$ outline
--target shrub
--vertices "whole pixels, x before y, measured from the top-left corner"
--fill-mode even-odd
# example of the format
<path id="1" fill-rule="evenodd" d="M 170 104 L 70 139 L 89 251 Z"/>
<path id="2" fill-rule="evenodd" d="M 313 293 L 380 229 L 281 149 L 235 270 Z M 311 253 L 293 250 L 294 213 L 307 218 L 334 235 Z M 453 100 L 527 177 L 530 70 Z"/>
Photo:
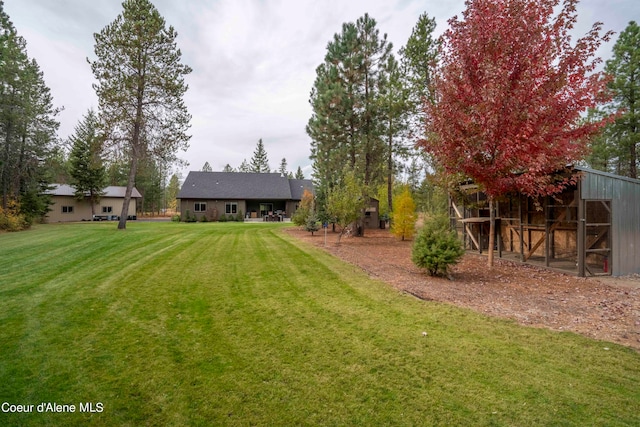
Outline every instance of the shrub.
<path id="1" fill-rule="evenodd" d="M 171 217 L 171 221 L 174 222 L 180 222 L 181 220 L 181 216 L 177 214 Z"/>
<path id="2" fill-rule="evenodd" d="M 457 263 L 464 253 L 462 245 L 454 232 L 449 229 L 448 220 L 447 216 L 438 216 L 427 221 L 424 227 L 420 232 L 414 243 L 412 251 L 412 260 L 414 264 L 420 268 L 425 268 L 430 276 L 447 276 L 449 266 Z"/>
<path id="3" fill-rule="evenodd" d="M 227 222 L 228 219 L 226 215 L 223 212 L 223 215 L 222 213 L 218 219 L 219 222 Z"/>
<path id="4" fill-rule="evenodd" d="M 10 202 L 8 208 L 4 210 L 0 205 L 0 230 L 11 231 L 20 231 L 29 228 L 30 223 L 27 219 L 23 214 L 19 213 L 19 208 L 18 204 L 14 202 Z"/>
<path id="5" fill-rule="evenodd" d="M 318 220 L 316 215 L 314 211 L 312 209 L 304 226 L 306 231 L 311 232 L 312 236 L 313 236 L 315 232 L 319 230 Z"/>
<path id="6" fill-rule="evenodd" d="M 197 220 L 197 216 L 191 214 L 190 210 L 186 210 L 185 212 L 184 221 L 189 223 L 190 222 L 196 222 Z"/>
<path id="7" fill-rule="evenodd" d="M 236 221 L 239 222 L 244 222 L 244 216 L 242 210 L 238 210 L 237 216 L 236 217 Z"/>

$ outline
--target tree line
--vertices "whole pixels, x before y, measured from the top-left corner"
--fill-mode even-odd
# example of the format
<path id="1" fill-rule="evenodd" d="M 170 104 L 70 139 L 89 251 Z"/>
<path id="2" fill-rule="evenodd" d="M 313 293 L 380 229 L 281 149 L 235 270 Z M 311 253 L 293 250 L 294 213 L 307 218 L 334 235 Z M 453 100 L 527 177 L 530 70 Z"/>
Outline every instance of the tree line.
<path id="1" fill-rule="evenodd" d="M 282 158 L 279 168 L 272 171 L 269 162 L 267 153 L 262 139 L 259 139 L 253 154 L 253 155 L 248 163 L 246 157 L 241 164 L 235 168 L 228 164 L 226 164 L 222 171 L 227 172 L 256 173 L 279 173 L 282 175 L 292 179 L 305 179 L 304 174 L 300 166 L 299 165 L 295 173 L 288 170 L 288 163 L 286 158 Z M 205 172 L 211 172 L 213 169 L 207 160 L 201 170 Z"/>
<path id="2" fill-rule="evenodd" d="M 352 201 L 376 196 L 393 216 L 393 198 L 407 184 L 421 209 L 443 210 L 448 187 L 471 177 L 492 199 L 513 190 L 535 197 L 553 194 L 575 181 L 575 177 L 560 178 L 557 173 L 570 164 L 587 166 L 637 179 L 638 116 L 637 95 L 640 88 L 640 36 L 636 22 L 631 22 L 615 43 L 612 57 L 599 72 L 600 59 L 594 56 L 599 46 L 613 37 L 610 32 L 602 33 L 602 23 L 595 23 L 588 33 L 574 42 L 570 34 L 576 19 L 576 0 L 476 0 L 469 3 L 461 18 L 453 17 L 442 37 L 434 38 L 435 20 L 422 13 L 405 45 L 395 55 L 385 33 L 381 34 L 374 19 L 366 14 L 355 22 L 344 23 L 327 45 L 325 58 L 316 70 L 316 77 L 309 99 L 313 111 L 306 130 L 312 140 L 312 158 L 319 216 L 335 218 L 341 214 L 338 201 L 350 190 Z"/>
<path id="3" fill-rule="evenodd" d="M 57 138 L 59 108 L 55 107 L 36 60 L 28 58 L 25 39 L 19 36 L 0 2 L 0 56 L 2 63 L 0 70 L 0 187 L 2 191 L 0 228 L 19 229 L 43 218 L 48 211 L 49 199 L 46 193 L 52 182 L 75 185 L 79 199 L 88 194 L 94 204 L 107 184 L 127 186 L 118 228 L 125 228 L 128 209 L 134 184 L 143 195 L 141 211 L 158 211 L 172 201 L 167 191 L 177 193 L 178 177 L 173 175 L 166 186 L 169 169 L 181 162 L 175 153 L 188 148 L 190 117 L 183 99 L 188 87 L 183 79 L 192 70 L 181 62 L 181 53 L 176 44 L 177 35 L 149 0 L 124 0 L 121 15 L 95 35 L 94 59 L 88 61 L 95 78 L 93 86 L 99 101 L 98 111 L 89 111 L 80 119 L 73 135 L 64 141 Z"/>
<path id="4" fill-rule="evenodd" d="M 487 187 L 499 182 L 495 195 L 518 186 L 535 195 L 560 188 L 543 180 L 541 174 L 562 159 L 637 179 L 638 171 L 639 28 L 633 20 L 619 36 L 602 74 L 596 72 L 595 50 L 611 34 L 600 35 L 600 23 L 574 44 L 569 35 L 576 18 L 576 0 L 476 0 L 468 4 L 462 19 L 453 18 L 443 37 L 434 39 L 435 20 L 425 13 L 420 16 L 406 44 L 394 55 L 392 46 L 369 14 L 344 25 L 327 44 L 326 55 L 318 67 L 309 100 L 313 113 L 307 125 L 317 191 L 318 216 L 329 216 L 328 201 L 341 199 L 340 191 L 352 180 L 361 193 L 355 200 L 377 197 L 388 214 L 393 212 L 393 195 L 402 192 L 397 183 L 408 184 L 420 210 L 442 208 L 445 190 L 443 177 L 471 177 Z M 175 32 L 149 0 L 125 0 L 117 18 L 95 35 L 94 58 L 89 61 L 99 102 L 97 112 L 89 111 L 79 120 L 74 134 L 65 142 L 57 137 L 59 113 L 36 60 L 28 57 L 25 39 L 19 36 L 0 2 L 0 154 L 0 228 L 23 227 L 42 218 L 48 210 L 46 191 L 52 182 L 68 182 L 97 200 L 102 184 L 126 185 L 125 213 L 134 184 L 144 195 L 144 210 L 154 210 L 167 199 L 166 188 L 178 186 L 176 175 L 167 181 L 171 167 L 180 163 L 177 153 L 188 148 L 191 117 L 183 101 L 190 67 L 182 63 Z M 261 140 L 251 161 L 226 170 L 270 171 Z M 288 174 L 284 158 L 278 170 Z M 126 227 L 126 215 L 122 214 L 119 228 Z M 499 18 L 500 26 L 485 17 Z M 551 146 L 557 155 L 543 149 Z M 553 128 L 555 133 L 540 131 Z"/>

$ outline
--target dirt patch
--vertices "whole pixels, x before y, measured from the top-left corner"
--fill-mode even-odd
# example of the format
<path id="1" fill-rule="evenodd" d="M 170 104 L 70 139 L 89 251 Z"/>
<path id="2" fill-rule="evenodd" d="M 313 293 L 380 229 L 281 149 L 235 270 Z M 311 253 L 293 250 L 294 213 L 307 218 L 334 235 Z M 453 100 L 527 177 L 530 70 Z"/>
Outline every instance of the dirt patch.
<path id="1" fill-rule="evenodd" d="M 466 254 L 460 263 L 452 268 L 452 280 L 430 277 L 411 263 L 411 241 L 399 241 L 386 230 L 367 230 L 365 238 L 353 237 L 343 238 L 340 244 L 336 244 L 337 234 L 328 232 L 326 247 L 323 232 L 314 235 L 296 228 L 287 228 L 285 232 L 325 250 L 345 261 L 360 267 L 371 276 L 384 281 L 398 289 L 422 299 L 450 303 L 475 310 L 488 315 L 512 319 L 524 325 L 575 332 L 593 338 L 615 342 L 640 350 L 640 275 L 622 278 L 581 278 L 536 267 L 497 259 L 493 269 L 489 270 L 486 265 L 486 257 L 475 254 Z"/>

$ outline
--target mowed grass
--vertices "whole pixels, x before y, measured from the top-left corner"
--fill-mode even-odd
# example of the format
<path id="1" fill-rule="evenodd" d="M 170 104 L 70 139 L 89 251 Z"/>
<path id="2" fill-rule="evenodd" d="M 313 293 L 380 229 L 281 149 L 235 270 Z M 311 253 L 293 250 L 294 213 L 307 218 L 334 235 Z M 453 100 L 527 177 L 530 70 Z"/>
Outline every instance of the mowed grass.
<path id="1" fill-rule="evenodd" d="M 126 231 L 117 231 L 113 222 L 39 226 L 28 232 L 0 235 L 0 404 L 34 405 L 33 413 L 0 413 L 0 425 L 97 425 L 101 426 L 274 425 L 528 425 L 640 425 L 640 354 L 627 348 L 574 335 L 524 327 L 443 304 L 416 300 L 369 278 L 360 271 L 316 249 L 294 241 L 281 232 L 281 225 L 129 223 Z M 75 405 L 75 413 L 37 413 L 38 403 Z M 80 412 L 80 403 L 91 403 L 102 412 Z"/>

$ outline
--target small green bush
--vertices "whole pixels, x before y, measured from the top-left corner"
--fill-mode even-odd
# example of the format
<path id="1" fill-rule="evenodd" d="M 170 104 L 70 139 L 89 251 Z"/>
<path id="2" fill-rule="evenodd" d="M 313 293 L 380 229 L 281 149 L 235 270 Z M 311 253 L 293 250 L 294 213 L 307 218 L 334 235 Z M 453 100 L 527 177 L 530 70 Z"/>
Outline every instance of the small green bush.
<path id="1" fill-rule="evenodd" d="M 227 222 L 228 220 L 227 216 L 223 213 L 223 215 L 222 213 L 218 219 L 219 222 Z"/>
<path id="2" fill-rule="evenodd" d="M 171 221 L 174 222 L 180 222 L 181 220 L 181 216 L 177 214 L 171 217 Z"/>
<path id="3" fill-rule="evenodd" d="M 312 236 L 313 236 L 315 232 L 319 230 L 319 226 L 317 217 L 314 211 L 312 210 L 309 214 L 306 222 L 304 226 L 304 227 L 306 231 L 311 232 Z"/>
<path id="4" fill-rule="evenodd" d="M 244 216 L 242 210 L 238 210 L 237 216 L 236 217 L 236 221 L 239 222 L 244 222 Z"/>
<path id="5" fill-rule="evenodd" d="M 184 217 L 184 221 L 189 223 L 198 221 L 197 220 L 197 216 L 194 214 L 193 216 L 190 211 L 190 210 L 186 210 L 185 213 Z"/>
<path id="6" fill-rule="evenodd" d="M 420 232 L 414 243 L 412 251 L 412 261 L 417 267 L 426 269 L 429 275 L 447 277 L 449 266 L 456 264 L 464 254 L 464 250 L 461 243 L 454 232 L 450 230 L 447 216 L 438 216 L 427 221 L 424 227 Z"/>

